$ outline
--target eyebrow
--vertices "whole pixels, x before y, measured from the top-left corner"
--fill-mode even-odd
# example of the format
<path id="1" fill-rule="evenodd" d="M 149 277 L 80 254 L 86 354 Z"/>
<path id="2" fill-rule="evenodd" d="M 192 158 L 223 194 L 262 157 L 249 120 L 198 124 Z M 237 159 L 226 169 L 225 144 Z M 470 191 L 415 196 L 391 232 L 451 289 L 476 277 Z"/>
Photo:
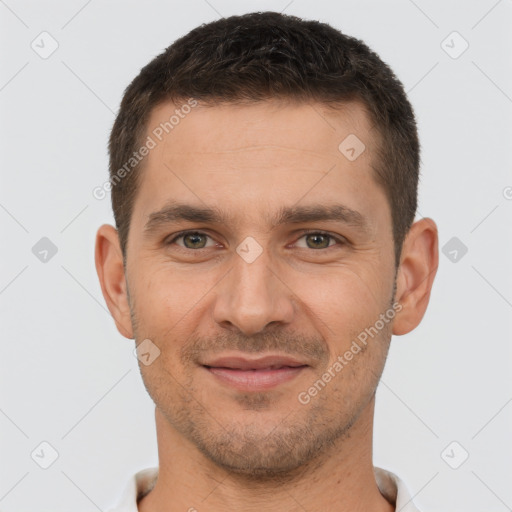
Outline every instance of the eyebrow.
<path id="1" fill-rule="evenodd" d="M 303 206 L 281 207 L 274 217 L 265 217 L 271 229 L 281 225 L 325 221 L 340 222 L 369 233 L 369 222 L 361 213 L 346 206 L 339 204 L 327 205 L 321 204 Z M 186 221 L 198 223 L 229 224 L 229 216 L 217 208 L 209 207 L 200 207 L 181 203 L 171 202 L 159 210 L 150 214 L 144 228 L 144 235 L 147 236 L 168 224 Z"/>

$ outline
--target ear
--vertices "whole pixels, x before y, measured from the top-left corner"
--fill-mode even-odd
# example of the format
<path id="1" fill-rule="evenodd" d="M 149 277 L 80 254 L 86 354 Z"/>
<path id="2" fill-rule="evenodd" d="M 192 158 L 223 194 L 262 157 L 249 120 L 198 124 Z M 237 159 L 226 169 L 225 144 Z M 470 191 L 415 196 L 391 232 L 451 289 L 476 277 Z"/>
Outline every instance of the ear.
<path id="1" fill-rule="evenodd" d="M 100 282 L 103 295 L 109 310 L 113 317 L 117 328 L 120 333 L 127 338 L 132 339 L 134 338 L 132 329 L 123 260 L 117 231 L 112 225 L 104 224 L 98 229 L 96 237 L 95 258 L 96 269 Z"/>
<path id="2" fill-rule="evenodd" d="M 402 335 L 411 331 L 419 325 L 427 308 L 434 279 L 438 266 L 438 234 L 435 222 L 428 218 L 423 218 L 412 225 L 404 241 L 398 273 L 397 282 L 396 302 L 400 303 L 402 308 L 396 315 L 393 326 L 393 334 Z"/>

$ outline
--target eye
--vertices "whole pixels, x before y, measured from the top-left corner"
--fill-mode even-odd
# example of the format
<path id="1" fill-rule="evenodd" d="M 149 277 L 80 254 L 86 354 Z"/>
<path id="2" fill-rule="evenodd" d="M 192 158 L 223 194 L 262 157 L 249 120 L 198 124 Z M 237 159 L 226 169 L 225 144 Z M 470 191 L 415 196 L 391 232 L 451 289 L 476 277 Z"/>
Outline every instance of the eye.
<path id="1" fill-rule="evenodd" d="M 213 246 L 207 246 L 207 239 L 212 237 L 204 233 L 197 231 L 187 231 L 180 233 L 167 242 L 168 245 L 174 244 L 178 240 L 182 240 L 183 244 L 176 244 L 180 247 L 187 249 L 201 249 Z"/>
<path id="2" fill-rule="evenodd" d="M 317 250 L 326 249 L 336 245 L 345 245 L 344 239 L 321 231 L 312 231 L 303 233 L 294 246 L 303 249 L 313 249 Z M 172 239 L 165 243 L 169 245 L 175 244 L 179 247 L 184 249 L 195 250 L 203 249 L 215 246 L 215 242 L 208 234 L 198 231 L 185 231 L 175 235 Z M 304 238 L 304 244 L 297 243 Z M 208 239 L 212 242 L 208 246 Z M 176 242 L 181 241 L 181 243 Z"/>
<path id="3" fill-rule="evenodd" d="M 305 233 L 297 240 L 305 239 L 305 246 L 296 245 L 301 248 L 312 249 L 327 249 L 335 245 L 342 245 L 345 243 L 342 239 L 321 231 L 313 231 Z M 330 243 L 334 241 L 333 245 Z"/>

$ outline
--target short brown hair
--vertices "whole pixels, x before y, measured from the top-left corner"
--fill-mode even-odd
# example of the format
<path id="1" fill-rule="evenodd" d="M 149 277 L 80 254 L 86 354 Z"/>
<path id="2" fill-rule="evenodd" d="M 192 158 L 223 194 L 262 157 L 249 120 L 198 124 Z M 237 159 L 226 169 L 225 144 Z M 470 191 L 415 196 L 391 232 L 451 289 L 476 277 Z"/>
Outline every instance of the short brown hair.
<path id="1" fill-rule="evenodd" d="M 211 105 L 223 103 L 246 103 L 282 98 L 321 103 L 330 106 L 353 100 L 362 102 L 379 134 L 376 154 L 372 164 L 376 180 L 384 189 L 391 208 L 396 263 L 398 264 L 403 241 L 414 219 L 417 206 L 417 191 L 419 175 L 420 150 L 414 113 L 401 83 L 386 64 L 360 40 L 343 34 L 328 24 L 273 12 L 257 12 L 222 19 L 199 26 L 177 40 L 163 52 L 146 65 L 126 89 L 109 139 L 111 197 L 114 216 L 125 262 L 130 221 L 142 168 L 140 163 L 133 166 L 133 171 L 118 174 L 141 145 L 147 134 L 147 123 L 153 108 L 164 101 L 184 102 L 192 98 Z"/>

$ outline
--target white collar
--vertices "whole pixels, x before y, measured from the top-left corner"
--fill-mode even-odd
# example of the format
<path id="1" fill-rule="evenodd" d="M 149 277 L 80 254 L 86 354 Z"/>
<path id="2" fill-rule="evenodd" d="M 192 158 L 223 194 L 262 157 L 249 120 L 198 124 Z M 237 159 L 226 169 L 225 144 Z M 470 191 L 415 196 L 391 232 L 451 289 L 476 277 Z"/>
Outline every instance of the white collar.
<path id="1" fill-rule="evenodd" d="M 374 472 L 377 484 L 382 495 L 389 501 L 394 504 L 396 512 L 420 512 L 413 503 L 409 493 L 403 481 L 396 475 L 390 471 L 378 467 L 374 467 Z M 110 512 L 138 512 L 137 502 L 152 489 L 156 482 L 158 474 L 158 468 L 147 468 L 136 473 L 129 481 L 116 508 L 110 510 Z"/>

